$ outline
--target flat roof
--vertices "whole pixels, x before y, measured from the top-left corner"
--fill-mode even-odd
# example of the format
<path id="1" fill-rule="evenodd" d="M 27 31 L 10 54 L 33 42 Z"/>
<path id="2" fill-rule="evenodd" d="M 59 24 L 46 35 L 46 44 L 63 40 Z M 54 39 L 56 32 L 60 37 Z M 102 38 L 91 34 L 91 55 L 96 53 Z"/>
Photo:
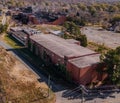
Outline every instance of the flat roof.
<path id="1" fill-rule="evenodd" d="M 11 27 L 10 29 L 14 31 L 21 31 L 23 29 L 20 27 Z"/>
<path id="2" fill-rule="evenodd" d="M 27 27 L 22 26 L 24 27 L 17 26 L 19 27 L 13 27 L 9 28 L 16 32 L 24 30 L 24 32 L 26 32 L 28 34 L 40 34 L 42 32 L 38 30 L 33 28 Z"/>
<path id="3" fill-rule="evenodd" d="M 51 33 L 59 36 L 65 34 L 60 30 L 50 30 L 49 32 Z"/>
<path id="4" fill-rule="evenodd" d="M 99 59 L 100 55 L 101 54 L 93 54 L 95 55 L 91 55 L 77 58 L 69 60 L 69 62 L 78 67 L 78 68 L 82 68 L 86 67 L 91 66 L 94 64 L 100 63 L 100 57 Z"/>
<path id="5" fill-rule="evenodd" d="M 24 31 L 29 34 L 37 34 L 41 32 L 36 29 L 31 28 L 27 27 L 26 27 L 22 29 L 24 30 Z"/>
<path id="6" fill-rule="evenodd" d="M 50 34 L 39 34 L 41 35 L 36 35 L 30 36 L 31 39 L 41 45 L 54 53 L 59 56 L 63 58 L 65 57 L 63 56 L 72 57 L 76 57 L 90 54 L 97 53 L 89 49 L 75 44 L 69 43 L 64 39 L 54 35 Z"/>

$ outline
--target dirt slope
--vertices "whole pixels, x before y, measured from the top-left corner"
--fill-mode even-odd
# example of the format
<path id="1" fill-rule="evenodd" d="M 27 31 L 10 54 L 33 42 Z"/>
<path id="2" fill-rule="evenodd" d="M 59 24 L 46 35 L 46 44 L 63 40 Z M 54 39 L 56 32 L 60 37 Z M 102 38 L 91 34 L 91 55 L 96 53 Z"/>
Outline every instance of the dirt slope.
<path id="1" fill-rule="evenodd" d="M 15 103 L 54 103 L 54 95 L 51 93 L 52 94 L 50 98 L 45 98 L 47 97 L 47 93 L 48 89 L 45 83 L 41 83 L 37 81 L 37 76 L 30 71 L 20 62 L 14 58 L 11 54 L 7 53 L 4 49 L 0 47 L 0 103 L 8 103 L 6 102 Z"/>

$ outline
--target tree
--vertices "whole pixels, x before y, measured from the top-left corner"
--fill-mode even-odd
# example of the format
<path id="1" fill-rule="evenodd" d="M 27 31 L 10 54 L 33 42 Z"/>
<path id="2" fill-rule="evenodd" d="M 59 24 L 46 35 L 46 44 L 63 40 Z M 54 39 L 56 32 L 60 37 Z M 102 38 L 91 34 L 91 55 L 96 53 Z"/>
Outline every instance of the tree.
<path id="1" fill-rule="evenodd" d="M 78 3 L 77 5 L 80 10 L 85 11 L 87 9 L 85 5 L 85 4 L 82 3 Z"/>
<path id="2" fill-rule="evenodd" d="M 3 26 L 4 25 L 0 24 L 0 33 L 4 32 L 3 31 Z"/>
<path id="3" fill-rule="evenodd" d="M 114 50 L 112 50 L 108 51 L 105 55 L 104 53 L 104 58 L 102 58 L 102 62 L 106 64 L 106 71 L 108 74 L 108 78 L 111 82 L 115 84 L 119 84 L 120 82 L 120 47 L 119 47 Z"/>
<path id="4" fill-rule="evenodd" d="M 96 8 L 93 6 L 88 6 L 89 11 L 92 16 L 95 16 L 97 11 L 96 12 Z"/>
<path id="5" fill-rule="evenodd" d="M 100 4 L 96 3 L 92 5 L 96 8 L 97 11 L 102 11 L 103 10 Z"/>
<path id="6" fill-rule="evenodd" d="M 117 6 L 115 5 L 110 5 L 108 9 L 109 12 L 115 12 L 119 10 Z"/>
<path id="7" fill-rule="evenodd" d="M 81 45 L 82 46 L 86 47 L 87 45 L 87 39 L 86 35 L 81 35 L 75 39 L 79 41 L 80 41 Z"/>
<path id="8" fill-rule="evenodd" d="M 24 2 L 18 1 L 17 3 L 16 1 L 16 6 L 19 7 L 23 7 L 24 6 Z"/>
<path id="9" fill-rule="evenodd" d="M 22 20 L 23 25 L 24 24 L 28 24 L 29 20 L 28 17 L 24 17 Z"/>
<path id="10" fill-rule="evenodd" d="M 64 26 L 67 32 L 69 32 L 71 34 L 76 35 L 74 36 L 79 35 L 81 34 L 79 27 L 80 26 L 78 26 L 73 22 L 68 22 L 70 21 L 66 22 L 65 22 Z"/>
<path id="11" fill-rule="evenodd" d="M 102 11 L 106 11 L 109 5 L 107 4 L 102 3 L 101 5 L 100 3 L 100 7 L 104 10 Z"/>
<path id="12" fill-rule="evenodd" d="M 69 16 L 67 17 L 67 21 L 75 23 L 76 25 L 85 26 L 86 22 L 85 18 L 76 16 L 73 17 Z M 80 14 L 79 13 L 78 11 L 76 15 Z"/>
<path id="13" fill-rule="evenodd" d="M 4 25 L 0 24 L 0 33 L 6 32 L 8 27 L 8 25 L 6 24 Z"/>
<path id="14" fill-rule="evenodd" d="M 81 45 L 82 46 L 86 47 L 87 45 L 87 39 L 86 35 L 81 35 L 81 32 L 79 26 L 78 27 L 75 23 L 71 22 L 65 22 L 64 27 L 65 27 L 65 31 L 69 32 L 72 36 L 73 35 L 72 39 L 73 38 L 79 41 L 80 41 Z M 64 39 L 66 36 L 67 34 L 63 35 L 65 36 Z"/>
<path id="15" fill-rule="evenodd" d="M 111 24 L 114 25 L 118 22 L 120 22 L 120 15 L 118 14 L 119 15 L 114 15 L 110 21 Z"/>

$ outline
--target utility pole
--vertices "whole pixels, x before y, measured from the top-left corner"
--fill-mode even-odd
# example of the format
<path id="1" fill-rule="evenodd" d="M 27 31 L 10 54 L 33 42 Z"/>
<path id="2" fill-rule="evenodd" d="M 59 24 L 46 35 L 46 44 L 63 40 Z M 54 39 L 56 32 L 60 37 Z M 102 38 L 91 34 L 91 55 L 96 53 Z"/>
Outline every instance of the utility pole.
<path id="1" fill-rule="evenodd" d="M 82 90 L 82 96 L 81 103 L 86 103 L 83 101 L 85 101 L 83 89 Z"/>
<path id="2" fill-rule="evenodd" d="M 85 100 L 84 95 L 85 91 L 83 87 L 82 86 L 80 87 L 82 94 L 81 103 L 85 103 Z"/>
<path id="3" fill-rule="evenodd" d="M 48 77 L 48 98 L 50 95 L 50 74 Z"/>

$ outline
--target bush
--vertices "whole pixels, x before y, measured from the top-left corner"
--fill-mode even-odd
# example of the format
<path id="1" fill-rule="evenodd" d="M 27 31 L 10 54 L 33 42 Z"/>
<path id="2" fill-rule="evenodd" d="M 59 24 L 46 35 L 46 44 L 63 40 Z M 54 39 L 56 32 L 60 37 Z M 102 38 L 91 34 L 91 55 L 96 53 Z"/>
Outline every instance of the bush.
<path id="1" fill-rule="evenodd" d="M 71 16 L 67 17 L 67 21 L 75 23 L 77 25 L 81 26 L 85 26 L 86 21 L 85 18 L 81 17 L 76 17 L 78 16 L 74 17 L 69 17 Z M 76 14 L 79 15 L 79 13 Z"/>
<path id="2" fill-rule="evenodd" d="M 0 33 L 6 32 L 8 27 L 8 25 L 6 23 L 5 25 L 1 24 L 0 25 Z"/>
<path id="3" fill-rule="evenodd" d="M 80 41 L 81 45 L 82 46 L 86 47 L 87 45 L 87 39 L 86 35 L 81 35 L 75 39 L 79 41 Z"/>
<path id="4" fill-rule="evenodd" d="M 71 33 L 69 34 L 80 35 L 81 33 L 79 27 L 80 26 L 78 26 L 73 22 L 65 22 L 64 26 L 67 32 Z"/>
<path id="5" fill-rule="evenodd" d="M 117 84 L 120 83 L 120 47 L 116 48 L 115 50 L 111 50 L 107 52 L 107 53 L 103 55 L 103 58 L 101 58 L 103 63 L 107 64 L 106 65 L 106 71 L 108 74 L 108 78 L 113 84 Z"/>

